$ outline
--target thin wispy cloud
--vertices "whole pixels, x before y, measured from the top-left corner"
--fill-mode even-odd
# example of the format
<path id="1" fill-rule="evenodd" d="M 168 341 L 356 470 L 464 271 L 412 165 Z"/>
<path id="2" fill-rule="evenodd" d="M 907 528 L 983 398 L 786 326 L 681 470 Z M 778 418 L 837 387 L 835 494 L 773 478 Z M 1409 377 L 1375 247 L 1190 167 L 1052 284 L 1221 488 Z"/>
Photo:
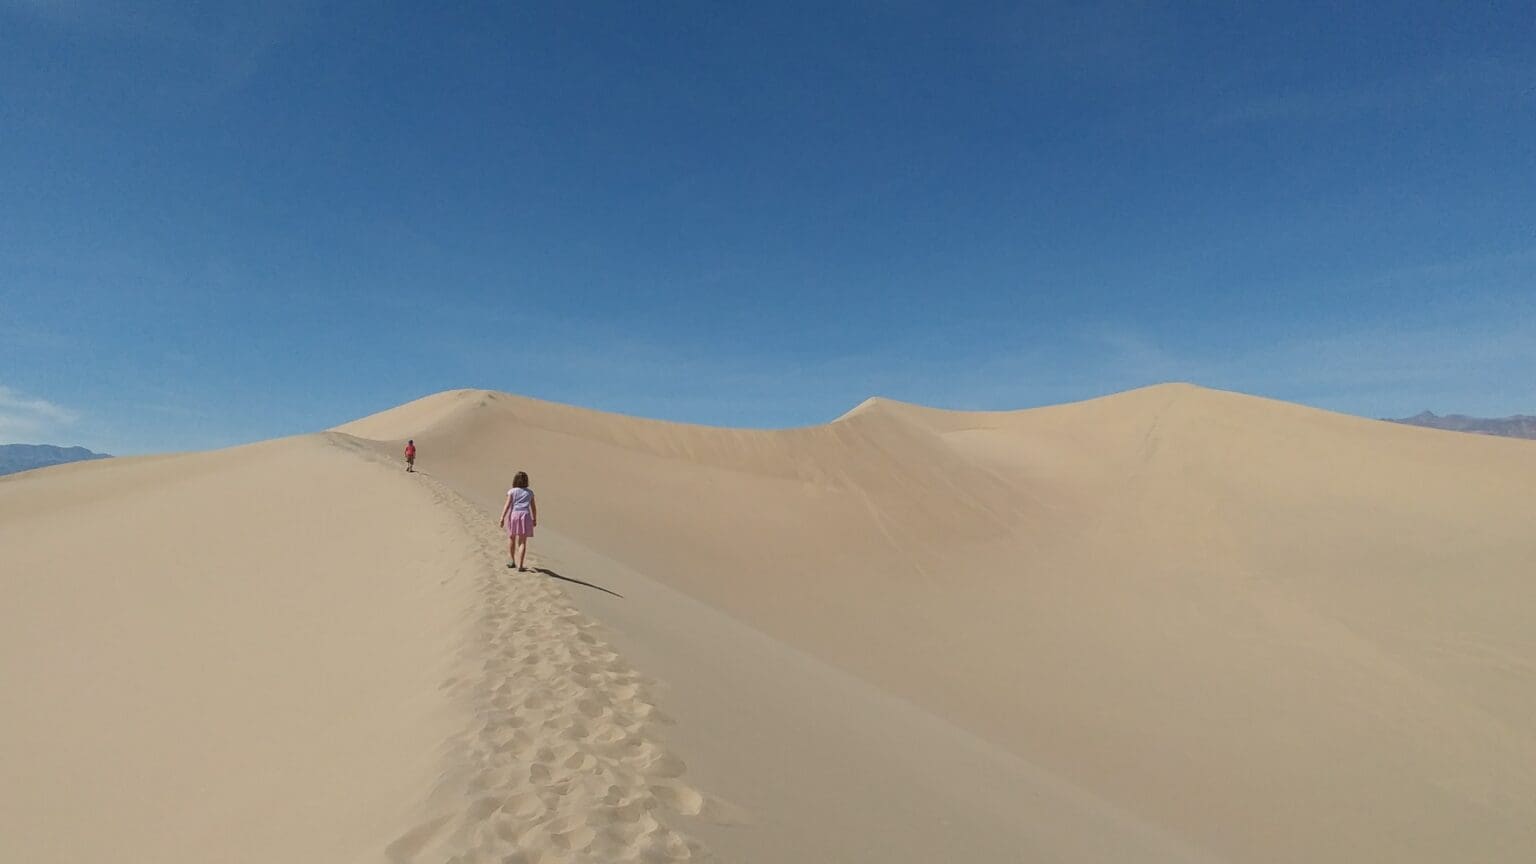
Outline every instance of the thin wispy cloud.
<path id="1" fill-rule="evenodd" d="M 314 9 L 312 0 L 190 6 L 154 0 L 0 0 L 0 28 L 8 53 L 0 177 L 0 253 L 0 378 L 56 406 L 83 406 L 75 425 L 10 408 L 9 425 L 50 423 L 84 444 L 121 453 L 226 444 L 321 428 L 436 390 L 479 385 L 610 410 L 722 425 L 773 426 L 828 421 L 872 394 L 958 408 L 1029 408 L 1177 378 L 1365 414 L 1418 410 L 1531 412 L 1532 355 L 1536 213 L 1518 180 L 1528 168 L 1536 78 L 1522 16 L 1504 5 L 1391 13 L 1214 15 L 1111 0 L 950 12 L 905 3 L 808 17 L 764 9 L 716 16 L 654 14 L 631 4 L 492 6 L 447 14 L 402 7 L 362 16 Z"/>
<path id="2" fill-rule="evenodd" d="M 474 347 L 489 375 L 476 378 L 479 385 L 611 411 L 718 425 L 779 426 L 826 422 L 872 394 L 956 409 L 1015 409 L 1076 400 L 1169 381 L 1186 381 L 1366 416 L 1397 416 L 1425 409 L 1497 415 L 1536 411 L 1536 387 L 1526 372 L 1536 367 L 1536 310 L 1509 309 L 1506 314 L 1410 323 L 1375 321 L 1266 336 L 1247 334 L 1224 349 L 1128 321 L 1086 323 L 1024 345 L 955 350 L 956 339 L 943 332 L 887 348 L 803 358 L 791 365 L 766 368 L 746 357 L 705 359 L 691 351 L 639 335 L 541 344 L 526 364 L 498 365 L 494 346 Z"/>
<path id="3" fill-rule="evenodd" d="M 1536 317 L 1526 316 L 1494 321 L 1484 320 L 1412 326 L 1375 324 L 1252 342 L 1228 352 L 1194 352 L 1173 340 L 1128 328 L 1094 329 L 1078 336 L 1100 359 L 1067 372 L 1057 385 L 1066 389 L 1106 392 L 1174 380 L 1263 395 L 1366 416 L 1397 416 L 1422 410 L 1501 415 L 1536 410 L 1536 386 L 1526 373 L 1536 366 Z"/>
<path id="4" fill-rule="evenodd" d="M 78 413 L 42 398 L 30 396 L 0 384 L 0 442 L 11 443 L 36 443 L 38 438 L 54 435 L 72 425 L 78 420 Z"/>

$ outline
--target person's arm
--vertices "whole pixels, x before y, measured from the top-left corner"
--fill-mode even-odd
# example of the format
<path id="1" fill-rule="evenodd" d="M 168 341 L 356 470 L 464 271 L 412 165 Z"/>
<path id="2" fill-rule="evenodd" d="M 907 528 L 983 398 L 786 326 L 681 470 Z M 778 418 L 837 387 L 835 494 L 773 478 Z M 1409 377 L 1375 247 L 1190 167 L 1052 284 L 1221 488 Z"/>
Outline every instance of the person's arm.
<path id="1" fill-rule="evenodd" d="M 536 496 L 530 495 L 530 508 L 532 523 L 536 527 L 538 519 L 537 509 Z"/>
<path id="2" fill-rule="evenodd" d="M 503 510 L 498 523 L 505 527 L 510 512 L 512 507 L 512 496 L 510 492 L 509 493 Z"/>

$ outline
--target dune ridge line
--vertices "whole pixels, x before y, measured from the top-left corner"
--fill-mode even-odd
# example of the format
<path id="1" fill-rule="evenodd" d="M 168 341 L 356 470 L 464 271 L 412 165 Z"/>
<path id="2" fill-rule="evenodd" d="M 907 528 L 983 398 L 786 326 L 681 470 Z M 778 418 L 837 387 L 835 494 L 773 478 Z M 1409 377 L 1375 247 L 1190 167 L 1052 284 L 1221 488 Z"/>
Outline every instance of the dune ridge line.
<path id="1" fill-rule="evenodd" d="M 699 816 L 706 798 L 684 780 L 685 764 L 656 736 L 656 727 L 670 721 L 655 708 L 646 680 L 599 636 L 600 626 L 575 608 L 555 582 L 532 561 L 526 574 L 504 566 L 504 535 L 475 508 L 435 478 L 418 472 L 417 478 L 436 506 L 453 513 L 473 548 L 476 602 L 464 651 L 463 674 L 444 681 L 444 692 L 468 706 L 471 726 L 444 742 L 445 772 L 427 798 L 427 817 L 391 842 L 385 852 L 390 862 L 446 861 L 451 864 L 569 862 L 712 860 L 704 846 L 675 827 L 679 817 Z M 338 446 L 393 471 L 399 467 L 351 435 L 324 433 Z"/>

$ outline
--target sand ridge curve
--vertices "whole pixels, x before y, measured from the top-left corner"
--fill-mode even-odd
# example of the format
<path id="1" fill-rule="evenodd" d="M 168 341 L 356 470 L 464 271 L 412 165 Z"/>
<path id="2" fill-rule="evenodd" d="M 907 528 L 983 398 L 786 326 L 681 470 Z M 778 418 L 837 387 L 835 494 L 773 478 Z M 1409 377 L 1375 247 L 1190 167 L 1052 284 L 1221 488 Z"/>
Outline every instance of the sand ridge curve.
<path id="1" fill-rule="evenodd" d="M 1536 449 L 1530 443 L 1411 428 L 1235 393 L 1171 383 L 1079 402 L 1017 411 L 951 411 L 874 398 L 826 425 L 774 430 L 712 428 L 615 415 L 489 391 L 447 391 L 347 424 L 343 429 L 383 440 L 414 434 L 435 474 L 486 512 L 501 502 L 484 478 L 527 467 L 566 538 L 948 721 L 1214 854 L 1241 861 L 1516 860 L 1536 839 L 1536 741 L 1527 722 L 1536 703 L 1529 562 L 1536 559 L 1529 490 L 1536 486 Z M 668 681 L 689 675 L 647 660 Z"/>
<path id="2" fill-rule="evenodd" d="M 708 802 L 684 778 L 685 764 L 658 739 L 655 727 L 671 721 L 658 711 L 648 692 L 648 682 L 599 637 L 599 625 L 574 608 L 554 580 L 533 561 L 526 574 L 504 566 L 504 535 L 477 510 L 426 472 L 416 472 L 416 479 L 432 497 L 435 506 L 453 513 L 473 547 L 477 602 L 464 651 L 463 674 L 444 681 L 444 693 L 470 707 L 471 727 L 445 742 L 445 772 L 427 799 L 428 817 L 390 842 L 385 855 L 392 864 L 445 861 L 453 864 L 555 864 L 619 861 L 669 862 L 713 860 L 706 848 L 677 828 L 678 817 L 699 816 Z M 350 435 L 325 433 L 338 446 L 397 471 L 398 466 Z"/>
<path id="3" fill-rule="evenodd" d="M 1536 445 L 1380 423 L 1233 393 L 1172 384 L 1037 410 L 959 413 L 876 399 L 824 426 L 772 431 L 689 426 L 613 415 L 485 391 L 448 391 L 318 434 L 211 452 L 88 463 L 0 478 L 0 765 L 0 809 L 16 816 L 0 837 L 0 858 L 33 861 L 545 862 L 719 859 L 751 864 L 824 859 L 909 864 L 931 861 L 1520 862 L 1536 847 L 1536 642 L 1532 639 Z M 584 584 L 506 571 L 496 519 L 511 472 L 530 470 L 544 517 L 534 561 Z M 403 437 L 417 438 L 419 475 L 401 471 Z M 680 722 L 668 728 L 655 707 L 660 693 Z"/>

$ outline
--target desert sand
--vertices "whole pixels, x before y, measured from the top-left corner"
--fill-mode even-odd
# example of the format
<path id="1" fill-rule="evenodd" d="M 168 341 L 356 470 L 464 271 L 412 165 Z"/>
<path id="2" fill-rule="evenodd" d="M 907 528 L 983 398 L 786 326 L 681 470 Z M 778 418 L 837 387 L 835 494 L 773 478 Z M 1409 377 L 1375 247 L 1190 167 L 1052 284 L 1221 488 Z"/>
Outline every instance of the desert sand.
<path id="1" fill-rule="evenodd" d="M 1164 385 L 1073 404 L 1012 412 L 953 412 L 873 399 L 825 426 L 776 431 L 715 429 L 617 416 L 487 391 L 444 392 L 320 433 L 215 452 L 77 464 L 0 478 L 0 809 L 0 859 L 21 861 L 550 862 L 600 861 L 1521 862 L 1536 848 L 1536 444 L 1401 426 L 1187 385 Z M 497 516 L 513 472 L 529 471 L 542 516 L 526 574 L 507 570 Z M 396 458 L 406 437 L 421 447 L 415 475 Z"/>

